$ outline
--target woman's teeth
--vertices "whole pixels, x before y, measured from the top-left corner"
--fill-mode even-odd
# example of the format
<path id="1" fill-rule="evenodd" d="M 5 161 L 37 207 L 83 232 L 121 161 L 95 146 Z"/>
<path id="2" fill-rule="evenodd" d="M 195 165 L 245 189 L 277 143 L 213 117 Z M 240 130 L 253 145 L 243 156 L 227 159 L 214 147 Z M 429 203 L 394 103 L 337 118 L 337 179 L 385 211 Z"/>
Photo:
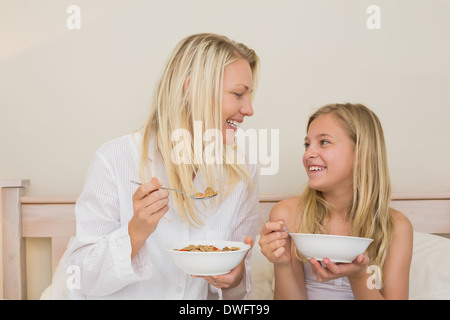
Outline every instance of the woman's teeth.
<path id="1" fill-rule="evenodd" d="M 236 121 L 228 119 L 225 121 L 232 127 L 236 129 L 238 129 L 240 125 L 240 123 Z"/>

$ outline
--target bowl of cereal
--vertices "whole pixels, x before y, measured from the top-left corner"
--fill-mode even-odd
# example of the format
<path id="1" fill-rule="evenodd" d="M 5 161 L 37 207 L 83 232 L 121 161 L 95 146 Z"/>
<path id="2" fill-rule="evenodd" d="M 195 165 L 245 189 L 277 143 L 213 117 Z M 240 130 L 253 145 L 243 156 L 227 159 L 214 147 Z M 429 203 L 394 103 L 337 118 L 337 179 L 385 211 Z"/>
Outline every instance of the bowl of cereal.
<path id="1" fill-rule="evenodd" d="M 165 248 L 174 263 L 187 274 L 201 276 L 206 276 L 219 275 L 228 273 L 242 261 L 251 246 L 242 242 L 216 240 L 189 240 L 187 241 L 180 241 L 166 245 Z"/>

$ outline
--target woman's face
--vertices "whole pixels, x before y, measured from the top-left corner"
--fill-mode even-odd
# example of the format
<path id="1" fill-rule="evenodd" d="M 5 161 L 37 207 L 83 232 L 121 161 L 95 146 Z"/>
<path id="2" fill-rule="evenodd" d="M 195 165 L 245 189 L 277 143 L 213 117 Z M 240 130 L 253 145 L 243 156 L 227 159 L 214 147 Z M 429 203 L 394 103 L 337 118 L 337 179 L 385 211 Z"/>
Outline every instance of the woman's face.
<path id="1" fill-rule="evenodd" d="M 303 163 L 309 178 L 309 185 L 312 189 L 332 193 L 337 191 L 352 192 L 353 176 L 354 143 L 351 139 L 338 118 L 332 114 L 323 114 L 311 122 L 305 140 L 305 152 L 303 158 Z"/>
<path id="2" fill-rule="evenodd" d="M 235 133 L 246 116 L 252 116 L 254 113 L 250 97 L 253 90 L 253 83 L 252 72 L 249 63 L 244 59 L 239 59 L 226 66 L 224 70 L 222 108 L 222 128 L 223 142 L 229 145 L 233 144 Z"/>

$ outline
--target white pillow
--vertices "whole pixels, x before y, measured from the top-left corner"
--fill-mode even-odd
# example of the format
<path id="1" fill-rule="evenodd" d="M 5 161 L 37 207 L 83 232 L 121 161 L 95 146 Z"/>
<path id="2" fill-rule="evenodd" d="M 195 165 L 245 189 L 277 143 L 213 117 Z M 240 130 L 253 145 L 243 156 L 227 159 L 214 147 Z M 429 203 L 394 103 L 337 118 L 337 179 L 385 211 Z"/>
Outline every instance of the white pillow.
<path id="1" fill-rule="evenodd" d="M 273 293 L 274 275 L 273 264 L 261 253 L 261 249 L 259 243 L 260 236 L 257 234 L 252 251 L 250 265 L 251 269 L 252 291 L 249 293 L 248 298 L 250 300 L 273 300 Z"/>
<path id="2" fill-rule="evenodd" d="M 414 243 L 413 254 L 410 272 L 410 299 L 422 300 L 429 299 L 450 299 L 450 239 L 430 234 L 418 232 L 414 232 Z"/>

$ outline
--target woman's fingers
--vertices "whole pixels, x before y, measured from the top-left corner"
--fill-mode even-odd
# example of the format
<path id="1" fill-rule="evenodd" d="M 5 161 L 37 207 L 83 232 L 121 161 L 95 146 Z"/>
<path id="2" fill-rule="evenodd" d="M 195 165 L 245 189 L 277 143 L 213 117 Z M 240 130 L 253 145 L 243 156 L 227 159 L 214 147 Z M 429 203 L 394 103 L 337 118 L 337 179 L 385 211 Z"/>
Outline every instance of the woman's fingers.
<path id="1" fill-rule="evenodd" d="M 194 276 L 192 277 L 204 278 L 208 283 L 217 288 L 228 288 L 233 287 L 239 284 L 242 279 L 245 272 L 245 256 L 239 265 L 232 269 L 229 273 L 221 275 L 213 276 Z M 244 240 L 244 244 L 245 243 L 253 247 L 253 241 L 251 236 L 247 236 Z M 251 251 L 248 249 L 247 254 Z"/>
<path id="2" fill-rule="evenodd" d="M 169 192 L 166 190 L 160 190 L 161 184 L 155 177 L 150 182 L 140 185 L 132 197 L 134 214 L 128 224 L 132 247 L 132 258 L 134 257 L 150 235 L 154 232 L 160 220 L 167 212 L 169 208 L 168 204 L 169 202 Z"/>
<path id="3" fill-rule="evenodd" d="M 151 212 L 151 217 L 153 218 L 155 222 L 159 222 L 160 219 L 166 214 L 169 209 L 169 207 L 166 202 L 166 204 L 163 206 L 158 210 L 152 213 Z"/>
<path id="4" fill-rule="evenodd" d="M 156 177 L 152 178 L 150 182 L 141 184 L 137 189 L 133 196 L 133 201 L 137 201 L 142 199 L 152 192 L 159 189 L 162 186 Z"/>
<path id="5" fill-rule="evenodd" d="M 159 190 L 153 192 L 147 196 L 147 197 L 142 200 L 141 209 L 146 212 L 147 217 L 148 216 L 155 213 L 163 208 L 168 205 L 169 201 L 168 195 L 168 191 L 166 190 Z"/>
<path id="6" fill-rule="evenodd" d="M 167 206 L 169 202 L 169 191 L 159 189 L 161 186 L 160 182 L 155 178 L 151 178 L 153 179 L 148 183 L 143 184 L 138 188 L 133 196 L 134 213 L 144 218 L 156 213 Z"/>
<path id="7" fill-rule="evenodd" d="M 254 244 L 252 239 L 251 236 L 247 236 L 244 240 L 244 243 L 250 245 L 251 247 L 252 248 Z"/>

